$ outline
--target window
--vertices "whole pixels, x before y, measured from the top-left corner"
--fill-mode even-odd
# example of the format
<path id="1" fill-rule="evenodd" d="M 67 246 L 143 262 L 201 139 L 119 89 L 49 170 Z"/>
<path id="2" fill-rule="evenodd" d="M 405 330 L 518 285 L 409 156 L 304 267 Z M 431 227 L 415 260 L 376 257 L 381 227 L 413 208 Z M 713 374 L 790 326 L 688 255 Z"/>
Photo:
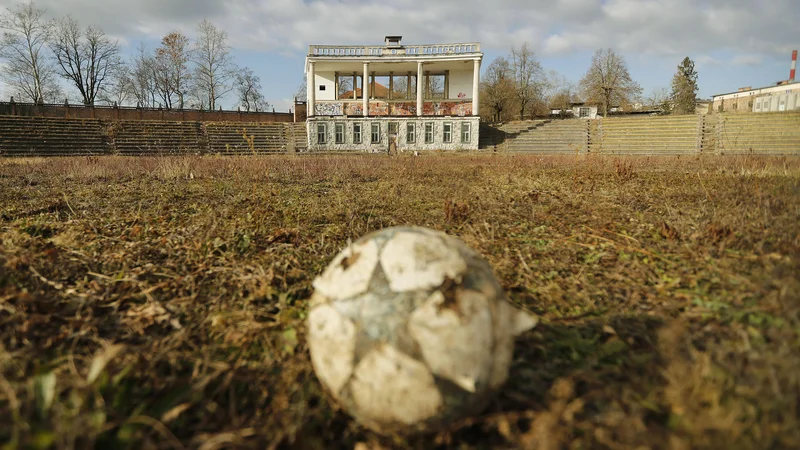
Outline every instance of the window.
<path id="1" fill-rule="evenodd" d="M 466 144 L 471 142 L 471 136 L 470 123 L 464 121 L 461 125 L 461 143 L 462 143 Z"/>
<path id="2" fill-rule="evenodd" d="M 588 117 L 590 114 L 590 108 L 586 107 L 580 107 L 579 110 L 579 118 L 581 118 Z"/>
<path id="3" fill-rule="evenodd" d="M 336 123 L 335 126 L 335 143 L 338 144 L 344 144 L 345 141 L 344 136 L 344 124 L 342 123 Z"/>
<path id="4" fill-rule="evenodd" d="M 399 125 L 397 122 L 389 122 L 388 127 L 388 131 L 391 136 L 391 134 L 398 135 Z"/>
<path id="5" fill-rule="evenodd" d="M 415 143 L 415 124 L 412 122 L 408 123 L 407 122 L 406 133 L 406 142 L 409 143 Z"/>
<path id="6" fill-rule="evenodd" d="M 324 85 L 320 85 L 319 87 L 319 91 L 324 91 L 326 90 L 326 86 Z"/>
<path id="7" fill-rule="evenodd" d="M 362 134 L 362 128 L 361 123 L 354 123 L 353 126 L 353 143 L 356 144 L 360 144 L 362 140 L 361 136 Z"/>
<path id="8" fill-rule="evenodd" d="M 451 143 L 452 141 L 452 123 L 450 122 L 445 122 L 443 125 L 443 142 L 446 143 Z"/>
<path id="9" fill-rule="evenodd" d="M 429 122 L 424 124 L 425 130 L 425 143 L 427 144 L 431 144 L 434 142 L 433 133 L 433 123 Z"/>
<path id="10" fill-rule="evenodd" d="M 378 143 L 380 143 L 380 123 L 375 122 L 371 124 L 371 141 L 373 144 Z"/>
<path id="11" fill-rule="evenodd" d="M 317 126 L 317 143 L 320 144 L 325 144 L 326 142 L 326 124 L 324 123 L 318 123 Z"/>

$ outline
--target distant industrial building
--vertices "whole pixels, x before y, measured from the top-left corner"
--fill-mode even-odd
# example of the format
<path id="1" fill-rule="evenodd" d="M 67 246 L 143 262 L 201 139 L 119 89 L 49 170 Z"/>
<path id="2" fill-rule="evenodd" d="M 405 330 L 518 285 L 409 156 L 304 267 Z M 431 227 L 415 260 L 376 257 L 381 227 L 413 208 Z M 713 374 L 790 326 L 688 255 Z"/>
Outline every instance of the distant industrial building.
<path id="1" fill-rule="evenodd" d="M 740 88 L 735 92 L 713 95 L 712 111 L 717 113 L 728 112 L 778 112 L 800 110 L 800 82 L 795 81 L 797 50 L 792 52 L 792 61 L 789 79 L 779 82 L 772 86 L 758 88 L 746 87 Z"/>

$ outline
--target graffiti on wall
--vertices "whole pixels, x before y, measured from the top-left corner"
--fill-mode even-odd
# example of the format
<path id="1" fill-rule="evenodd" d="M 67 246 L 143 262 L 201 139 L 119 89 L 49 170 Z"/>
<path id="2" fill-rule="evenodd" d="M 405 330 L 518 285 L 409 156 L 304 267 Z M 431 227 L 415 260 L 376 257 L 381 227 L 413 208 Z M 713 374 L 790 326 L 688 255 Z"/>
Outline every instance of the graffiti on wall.
<path id="1" fill-rule="evenodd" d="M 423 115 L 433 115 L 440 116 L 444 115 L 457 116 L 466 116 L 472 114 L 472 102 L 425 102 L 423 106 Z"/>
<path id="2" fill-rule="evenodd" d="M 392 114 L 398 116 L 416 116 L 416 102 L 402 102 L 392 104 Z"/>
<path id="3" fill-rule="evenodd" d="M 329 103 L 315 103 L 315 114 L 320 115 L 339 116 L 343 115 L 342 108 L 342 103 L 336 102 Z"/>
<path id="4" fill-rule="evenodd" d="M 472 115 L 472 101 L 437 101 L 437 102 L 423 102 L 423 114 L 438 116 L 467 116 Z M 398 102 L 370 101 L 369 106 L 369 116 L 415 116 L 417 112 L 416 102 Z M 348 102 L 332 102 L 316 103 L 315 108 L 316 115 L 325 116 L 363 116 L 363 101 L 350 101 Z"/>

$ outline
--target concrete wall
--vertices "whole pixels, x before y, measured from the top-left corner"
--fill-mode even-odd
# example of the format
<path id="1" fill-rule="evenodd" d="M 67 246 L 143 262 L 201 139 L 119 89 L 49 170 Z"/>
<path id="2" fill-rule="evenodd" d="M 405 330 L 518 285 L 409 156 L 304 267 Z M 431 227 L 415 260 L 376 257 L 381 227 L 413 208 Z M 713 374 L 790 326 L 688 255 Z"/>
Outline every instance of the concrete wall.
<path id="1" fill-rule="evenodd" d="M 27 103 L 9 102 L 0 102 L 0 115 L 31 117 L 44 117 L 78 119 L 131 120 L 170 121 L 231 122 L 294 122 L 294 113 L 272 112 L 216 111 L 151 109 L 147 108 L 94 106 L 51 104 L 39 105 Z"/>
<path id="2" fill-rule="evenodd" d="M 450 70 L 449 87 L 449 99 L 472 99 L 473 95 L 473 87 L 472 89 L 474 75 L 472 70 L 460 70 L 458 71 Z M 459 97 L 459 94 L 463 94 L 463 97 Z"/>
<path id="3" fill-rule="evenodd" d="M 743 90 L 738 92 L 713 96 L 712 113 L 733 112 L 739 113 L 754 112 L 770 112 L 789 111 L 797 109 L 800 105 L 800 100 L 795 101 L 795 108 L 788 108 L 788 96 L 786 99 L 783 110 L 779 110 L 779 100 L 775 102 L 775 98 L 786 96 L 800 95 L 800 82 L 796 82 L 791 84 L 786 84 L 756 89 Z M 766 97 L 773 98 L 773 105 L 767 110 L 762 106 L 761 110 L 756 110 L 756 105 L 759 98 L 763 99 Z"/>
<path id="4" fill-rule="evenodd" d="M 315 72 L 315 101 L 336 100 L 335 83 L 335 72 Z M 326 89 L 324 91 L 320 90 L 321 85 Z"/>
<path id="5" fill-rule="evenodd" d="M 780 112 L 791 111 L 800 109 L 800 91 L 788 93 L 779 93 L 758 97 L 756 98 L 754 103 L 753 112 Z"/>
<path id="6" fill-rule="evenodd" d="M 307 130 L 309 151 L 342 152 L 387 152 L 390 146 L 389 137 L 389 122 L 398 123 L 398 131 L 396 139 L 397 151 L 430 150 L 478 150 L 479 127 L 480 119 L 476 117 L 443 117 L 403 118 L 399 117 L 385 118 L 322 118 L 318 117 L 309 119 Z M 343 144 L 336 144 L 335 137 L 336 123 L 344 124 L 345 139 Z M 353 142 L 353 123 L 360 123 L 362 127 L 362 139 L 360 144 Z M 425 144 L 425 123 L 432 123 L 434 132 L 434 138 L 433 143 Z M 443 140 L 444 123 L 452 123 L 452 142 L 446 144 Z M 371 128 L 373 123 L 377 123 L 380 128 L 380 142 L 372 144 L 371 139 Z M 461 123 L 467 123 L 470 127 L 470 140 L 464 144 L 461 139 Z M 324 124 L 326 128 L 326 137 L 324 145 L 318 142 L 317 124 Z M 416 139 L 414 143 L 407 142 L 407 132 L 408 123 L 414 127 Z"/>

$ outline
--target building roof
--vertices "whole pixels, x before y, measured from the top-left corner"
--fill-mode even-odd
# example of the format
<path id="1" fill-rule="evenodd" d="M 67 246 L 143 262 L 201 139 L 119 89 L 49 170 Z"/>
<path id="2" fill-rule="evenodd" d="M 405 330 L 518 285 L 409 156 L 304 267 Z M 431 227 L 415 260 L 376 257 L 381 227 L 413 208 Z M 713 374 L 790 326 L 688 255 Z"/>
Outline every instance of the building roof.
<path id="1" fill-rule="evenodd" d="M 732 95 L 745 94 L 754 93 L 756 92 L 761 93 L 778 92 L 786 90 L 792 90 L 800 88 L 800 82 L 794 82 L 790 83 L 778 84 L 756 88 L 750 88 L 750 87 L 731 92 L 713 95 L 712 100 L 720 97 Z"/>

